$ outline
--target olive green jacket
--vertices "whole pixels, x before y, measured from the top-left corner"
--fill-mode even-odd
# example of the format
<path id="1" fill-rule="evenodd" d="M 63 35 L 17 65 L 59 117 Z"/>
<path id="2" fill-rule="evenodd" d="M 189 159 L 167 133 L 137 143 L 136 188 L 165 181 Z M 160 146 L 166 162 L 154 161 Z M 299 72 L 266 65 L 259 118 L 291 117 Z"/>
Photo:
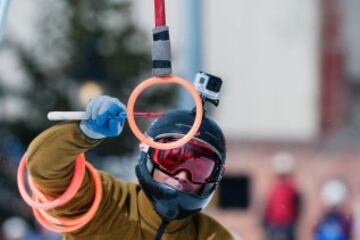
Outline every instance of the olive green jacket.
<path id="1" fill-rule="evenodd" d="M 162 221 L 153 209 L 152 205 L 138 184 L 132 183 L 125 184 L 103 171 L 99 171 L 102 180 L 103 192 L 102 200 L 100 207 L 95 216 L 87 225 L 75 232 L 64 234 L 64 239 L 69 240 L 75 239 L 82 240 L 99 240 L 108 239 L 113 240 L 120 239 L 124 240 L 135 239 L 154 240 L 158 229 Z M 50 128 L 33 140 L 27 151 L 27 166 L 33 180 L 42 191 L 51 197 L 57 197 L 66 189 L 72 177 L 75 157 L 95 147 L 101 141 L 94 141 L 87 138 L 81 133 L 78 127 L 78 123 L 63 123 Z M 162 239 L 183 239 L 190 240 L 194 239 L 221 240 L 234 239 L 224 227 L 212 218 L 201 213 L 199 213 L 187 219 L 172 221 L 166 228 Z M 91 205 L 94 197 L 94 191 L 89 173 L 87 172 L 80 190 L 74 198 L 65 205 L 49 211 L 53 216 L 72 217 L 77 217 L 85 213 Z"/>

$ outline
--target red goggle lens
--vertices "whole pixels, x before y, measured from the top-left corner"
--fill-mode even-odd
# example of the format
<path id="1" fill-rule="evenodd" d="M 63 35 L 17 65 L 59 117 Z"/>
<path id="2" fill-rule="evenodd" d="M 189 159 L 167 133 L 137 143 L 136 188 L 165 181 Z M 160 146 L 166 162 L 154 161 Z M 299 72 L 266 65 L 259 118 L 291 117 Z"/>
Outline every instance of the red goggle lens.
<path id="1" fill-rule="evenodd" d="M 152 157 L 155 163 L 161 170 L 170 175 L 176 175 L 178 172 L 183 171 L 187 172 L 191 177 L 191 182 L 201 184 L 207 183 L 211 181 L 211 177 L 213 176 L 215 168 L 220 161 L 220 157 L 211 147 L 204 143 L 194 140 L 192 140 L 183 146 L 179 148 L 166 150 L 155 149 Z M 175 141 L 176 139 L 164 139 L 160 142 L 166 142 Z"/>

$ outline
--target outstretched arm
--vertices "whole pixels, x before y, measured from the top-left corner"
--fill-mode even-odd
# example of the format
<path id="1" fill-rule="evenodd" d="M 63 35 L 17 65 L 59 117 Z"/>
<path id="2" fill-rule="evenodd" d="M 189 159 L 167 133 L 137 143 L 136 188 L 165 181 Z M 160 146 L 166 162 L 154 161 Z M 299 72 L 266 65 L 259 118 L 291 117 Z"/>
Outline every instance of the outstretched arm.
<path id="1" fill-rule="evenodd" d="M 73 122 L 71 123 L 63 123 L 50 128 L 42 133 L 32 141 L 27 151 L 27 167 L 32 179 L 41 189 L 45 194 L 53 198 L 60 196 L 65 190 L 69 184 L 73 175 L 75 158 L 80 154 L 85 152 L 99 144 L 101 140 L 91 140 L 81 133 L 79 128 L 78 123 Z M 86 174 L 83 185 L 89 185 L 90 181 L 88 174 Z"/>
<path id="2" fill-rule="evenodd" d="M 87 111 L 91 116 L 91 118 L 80 123 L 76 122 L 59 124 L 41 133 L 30 145 L 27 152 L 27 167 L 34 183 L 44 193 L 50 197 L 55 198 L 61 195 L 66 189 L 70 182 L 73 175 L 75 158 L 80 154 L 85 152 L 99 144 L 102 138 L 113 136 L 118 136 L 121 132 L 123 126 L 125 115 L 125 108 L 118 100 L 110 97 L 103 96 L 93 99 L 88 105 Z M 73 199 L 63 206 L 59 207 L 48 212 L 54 216 L 69 217 L 77 217 L 87 212 L 93 201 L 94 197 L 94 189 L 90 175 L 87 171 L 85 178 L 79 191 Z M 100 174 L 104 189 L 104 199 L 101 204 L 99 212 L 95 218 L 100 219 L 102 214 L 101 210 L 107 204 L 109 204 L 107 187 L 112 186 L 113 179 L 105 174 L 100 172 Z M 123 194 L 118 194 L 119 199 Z"/>

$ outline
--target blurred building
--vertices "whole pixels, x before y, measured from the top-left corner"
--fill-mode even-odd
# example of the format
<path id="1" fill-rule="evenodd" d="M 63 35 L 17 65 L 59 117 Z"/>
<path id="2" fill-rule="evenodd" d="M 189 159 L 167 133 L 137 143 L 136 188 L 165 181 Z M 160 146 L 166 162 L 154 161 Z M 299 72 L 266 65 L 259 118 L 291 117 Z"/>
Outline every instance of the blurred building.
<path id="1" fill-rule="evenodd" d="M 360 19 L 360 2 L 349 0 L 299 0 L 221 1 L 209 0 L 203 2 L 202 14 L 203 18 L 202 41 L 202 70 L 221 76 L 225 81 L 220 106 L 214 113 L 216 118 L 224 128 L 228 142 L 228 158 L 227 175 L 220 190 L 220 205 L 225 205 L 225 210 L 210 210 L 222 222 L 245 239 L 252 240 L 262 239 L 260 218 L 265 194 L 273 176 L 270 160 L 274 153 L 285 150 L 291 152 L 298 160 L 298 167 L 295 174 L 299 184 L 305 195 L 303 212 L 301 220 L 300 239 L 311 239 L 311 234 L 322 209 L 319 199 L 319 190 L 322 183 L 331 177 L 342 176 L 350 182 L 353 196 L 358 194 L 360 181 L 356 169 L 360 166 L 359 157 L 359 114 L 360 48 L 358 23 Z M 186 75 L 186 35 L 189 27 L 185 18 L 188 5 L 188 1 L 168 1 L 168 20 L 172 33 L 176 73 Z M 139 14 L 139 22 L 147 31 L 151 30 L 153 24 L 152 1 L 136 1 L 136 10 Z M 348 207 L 352 208 L 354 202 L 350 202 Z"/>

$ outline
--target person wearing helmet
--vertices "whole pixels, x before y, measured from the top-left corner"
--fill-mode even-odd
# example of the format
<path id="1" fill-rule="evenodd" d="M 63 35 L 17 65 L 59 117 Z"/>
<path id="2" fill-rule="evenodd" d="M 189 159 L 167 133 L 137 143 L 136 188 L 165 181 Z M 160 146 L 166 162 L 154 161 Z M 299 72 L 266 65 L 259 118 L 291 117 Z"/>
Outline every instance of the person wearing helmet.
<path id="1" fill-rule="evenodd" d="M 219 222 L 201 212 L 208 204 L 223 174 L 226 155 L 225 141 L 221 129 L 211 118 L 204 116 L 200 129 L 192 140 L 180 148 L 165 150 L 154 149 L 144 144 L 140 144 L 140 154 L 136 172 L 140 184 L 122 182 L 105 172 L 99 171 L 103 187 L 103 196 L 101 204 L 94 218 L 84 227 L 74 232 L 64 234 L 64 239 L 94 239 L 98 240 L 107 239 L 215 239 L 227 240 L 235 238 Z M 106 96 L 94 97 L 88 104 L 87 111 L 91 118 L 79 122 L 70 122 L 58 124 L 45 131 L 32 141 L 27 152 L 27 162 L 28 170 L 35 184 L 46 194 L 51 197 L 57 197 L 66 189 L 72 176 L 75 157 L 95 147 L 105 138 L 119 136 L 122 130 L 126 114 L 124 105 L 117 99 Z M 192 126 L 195 117 L 193 111 L 177 110 L 168 113 L 153 122 L 146 132 L 147 136 L 158 142 L 169 142 L 174 141 L 186 134 Z M 77 217 L 85 212 L 91 205 L 94 195 L 94 189 L 88 172 L 80 190 L 70 202 L 49 212 L 55 216 Z"/>
<path id="2" fill-rule="evenodd" d="M 295 158 L 290 152 L 279 152 L 272 157 L 272 165 L 275 176 L 275 181 L 271 184 L 265 200 L 265 210 L 263 216 L 263 225 L 267 240 L 276 240 L 280 239 L 285 240 L 292 240 L 297 239 L 297 230 L 302 206 L 301 201 L 301 194 L 294 180 L 295 166 Z"/>
<path id="3" fill-rule="evenodd" d="M 342 178 L 336 178 L 327 180 L 321 189 L 320 193 L 321 201 L 325 210 L 315 226 L 313 240 L 349 240 L 354 239 L 353 232 L 353 222 L 352 215 L 346 205 L 347 201 L 348 201 L 350 196 L 349 187 L 348 183 Z"/>

